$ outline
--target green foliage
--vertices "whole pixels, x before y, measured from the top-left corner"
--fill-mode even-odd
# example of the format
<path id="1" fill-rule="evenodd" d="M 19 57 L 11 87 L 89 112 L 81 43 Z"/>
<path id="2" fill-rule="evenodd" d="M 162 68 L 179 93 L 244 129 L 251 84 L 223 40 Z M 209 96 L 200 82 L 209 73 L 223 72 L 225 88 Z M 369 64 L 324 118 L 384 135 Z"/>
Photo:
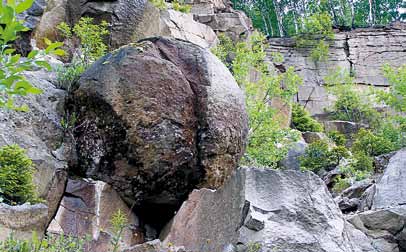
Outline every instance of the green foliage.
<path id="1" fill-rule="evenodd" d="M 301 17 L 308 17 L 314 13 L 327 12 L 332 18 L 333 25 L 337 27 L 353 28 L 358 27 L 364 27 L 374 25 L 385 25 L 396 20 L 406 20 L 406 13 L 402 13 L 401 9 L 406 7 L 406 1 L 402 0 L 376 0 L 372 1 L 366 0 L 349 1 L 337 0 L 277 0 L 233 0 L 233 7 L 244 11 L 252 20 L 255 28 L 259 29 L 267 35 L 273 37 L 293 36 L 298 34 L 302 25 L 301 21 Z"/>
<path id="2" fill-rule="evenodd" d="M 302 170 L 308 170 L 312 171 L 316 173 L 323 169 L 325 170 L 329 170 L 337 166 L 343 158 L 347 158 L 350 155 L 347 149 L 343 146 L 334 147 L 330 147 L 328 141 L 319 140 L 308 145 L 305 151 L 305 153 L 300 159 L 300 165 Z"/>
<path id="3" fill-rule="evenodd" d="M 372 103 L 371 96 L 369 93 L 360 91 L 355 89 L 354 79 L 348 72 L 340 70 L 336 71 L 325 77 L 325 81 L 328 91 L 336 97 L 336 100 L 331 111 L 333 115 L 334 119 L 368 124 L 372 128 L 378 127 L 381 122 L 381 115 L 373 108 Z"/>
<path id="4" fill-rule="evenodd" d="M 167 8 L 167 6 L 165 0 L 149 0 L 152 5 L 153 5 L 160 10 L 166 10 Z"/>
<path id="5" fill-rule="evenodd" d="M 334 33 L 332 27 L 332 23 L 331 16 L 326 12 L 319 12 L 311 15 L 302 19 L 302 25 L 299 31 L 298 35 L 295 36 L 296 43 L 298 47 L 312 47 L 310 55 L 312 59 L 316 62 L 320 61 L 324 61 L 328 59 L 329 46 L 328 41 L 334 39 Z"/>
<path id="6" fill-rule="evenodd" d="M 191 9 L 191 6 L 183 3 L 185 2 L 183 1 L 175 0 L 172 2 L 172 6 L 174 10 L 185 13 L 190 13 Z"/>
<path id="7" fill-rule="evenodd" d="M 20 54 L 16 54 L 11 45 L 18 37 L 18 33 L 30 30 L 23 25 L 23 22 L 17 19 L 17 15 L 30 8 L 33 2 L 32 0 L 20 1 L 22 2 L 8 1 L 5 5 L 4 1 L 0 2 L 0 87 L 0 108 L 14 109 L 16 110 L 27 111 L 28 109 L 27 105 L 17 106 L 14 103 L 13 98 L 17 96 L 25 96 L 31 94 L 40 94 L 41 90 L 35 87 L 27 80 L 23 74 L 24 71 L 32 70 L 35 68 L 45 68 L 49 70 L 51 69 L 50 65 L 45 61 L 43 60 L 45 55 L 50 54 L 63 55 L 64 52 L 59 48 L 63 43 L 52 43 L 48 40 L 45 40 L 48 46 L 45 51 L 34 50 L 29 53 L 26 59 L 22 60 Z"/>
<path id="8" fill-rule="evenodd" d="M 346 141 L 346 139 L 345 135 L 337 131 L 331 131 L 327 133 L 328 136 L 336 145 L 341 146 L 345 145 Z"/>
<path id="9" fill-rule="evenodd" d="M 313 132 L 322 132 L 323 128 L 321 124 L 311 117 L 309 113 L 305 108 L 300 105 L 296 103 L 295 102 L 292 106 L 292 124 L 294 128 L 302 132 L 310 131 Z"/>
<path id="10" fill-rule="evenodd" d="M 5 241 L 0 241 L 0 252 L 84 252 L 84 244 L 86 240 L 77 238 L 71 236 L 67 236 L 61 235 L 62 236 L 50 235 L 43 239 L 39 239 L 35 232 L 30 240 L 17 240 L 12 236 L 8 237 Z"/>
<path id="11" fill-rule="evenodd" d="M 380 135 L 375 134 L 371 131 L 366 129 L 360 129 L 358 133 L 355 136 L 355 142 L 353 143 L 352 150 L 355 153 L 363 153 L 368 156 L 376 156 L 388 153 L 396 149 L 396 146 L 389 140 Z"/>
<path id="12" fill-rule="evenodd" d="M 241 42 L 234 44 L 230 39 L 220 36 L 221 42 L 219 46 L 212 50 L 231 70 L 237 82 L 245 92 L 246 96 L 246 105 L 249 118 L 249 141 L 245 161 L 272 167 L 276 167 L 278 161 L 284 158 L 290 146 L 298 137 L 298 133 L 290 129 L 284 129 L 280 127 L 280 122 L 277 117 L 277 112 L 272 106 L 273 98 L 279 98 L 288 104 L 292 95 L 296 93 L 298 85 L 302 83 L 300 77 L 295 73 L 293 68 L 288 68 L 286 72 L 278 74 L 270 69 L 268 63 L 265 61 L 267 44 L 264 35 L 256 32 L 250 38 L 249 43 Z M 258 73 L 259 79 L 255 81 L 251 81 L 249 77 L 252 70 Z"/>
<path id="13" fill-rule="evenodd" d="M 119 208 L 113 215 L 111 219 L 111 223 L 113 228 L 113 233 L 112 242 L 111 240 L 113 247 L 113 252 L 117 252 L 118 251 L 120 242 L 122 237 L 122 233 L 124 229 L 127 225 L 128 219 L 127 221 L 127 217 L 124 214 Z"/>
<path id="14" fill-rule="evenodd" d="M 261 243 L 257 242 L 250 242 L 249 244 L 248 242 L 247 251 L 248 252 L 257 252 L 261 251 L 262 246 Z"/>
<path id="15" fill-rule="evenodd" d="M 34 203 L 39 201 L 35 194 L 35 189 L 32 179 L 33 181 L 34 166 L 31 159 L 27 157 L 24 149 L 16 145 L 8 145 L 0 148 L 0 201 L 4 202 L 11 205 L 18 204 L 22 204 L 26 202 Z"/>
<path id="16" fill-rule="evenodd" d="M 336 177 L 334 181 L 334 185 L 332 189 L 333 192 L 338 193 L 339 193 L 343 191 L 352 185 L 349 178 L 343 177 L 345 178 L 340 177 Z"/>
<path id="17" fill-rule="evenodd" d="M 71 39 L 75 37 L 80 40 L 81 51 L 80 58 L 82 59 L 83 63 L 87 65 L 96 60 L 102 56 L 107 52 L 108 46 L 104 43 L 104 39 L 109 33 L 108 28 L 109 24 L 105 21 L 103 21 L 99 24 L 94 24 L 93 18 L 87 17 L 82 17 L 74 26 L 73 28 L 69 27 L 66 23 L 63 22 L 58 25 L 57 28 L 66 39 Z"/>
<path id="18" fill-rule="evenodd" d="M 389 92 L 381 91 L 383 92 L 378 92 L 378 98 L 394 109 L 395 111 L 402 112 L 406 112 L 406 64 L 405 64 L 398 68 L 392 68 L 390 65 L 386 64 L 383 66 L 384 76 L 389 80 L 390 86 Z"/>
<path id="19" fill-rule="evenodd" d="M 56 69 L 57 80 L 58 88 L 60 88 L 68 91 L 68 92 L 72 90 L 74 86 L 74 85 L 79 79 L 82 73 L 86 70 L 87 66 L 86 65 L 83 61 L 76 58 L 74 58 L 72 62 L 70 64 L 62 66 L 58 66 Z"/>

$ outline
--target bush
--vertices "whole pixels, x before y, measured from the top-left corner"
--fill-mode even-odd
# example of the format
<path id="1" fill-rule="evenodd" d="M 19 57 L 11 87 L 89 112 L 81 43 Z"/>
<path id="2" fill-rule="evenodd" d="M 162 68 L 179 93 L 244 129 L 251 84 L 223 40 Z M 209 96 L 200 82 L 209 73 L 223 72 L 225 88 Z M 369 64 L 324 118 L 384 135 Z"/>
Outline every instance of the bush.
<path id="1" fill-rule="evenodd" d="M 345 147 L 341 146 L 330 148 L 328 142 L 323 140 L 319 140 L 308 145 L 305 151 L 305 153 L 300 159 L 300 165 L 302 170 L 309 170 L 317 173 L 321 170 L 330 170 L 337 166 L 343 158 L 349 157 L 349 152 Z"/>
<path id="2" fill-rule="evenodd" d="M 186 4 L 184 4 L 184 1 L 178 2 L 180 1 L 176 0 L 172 2 L 173 9 L 177 11 L 185 13 L 189 13 L 191 10 L 191 6 Z"/>
<path id="3" fill-rule="evenodd" d="M 358 133 L 355 136 L 355 141 L 353 144 L 352 149 L 353 153 L 363 153 L 368 156 L 376 156 L 388 153 L 395 150 L 396 146 L 390 141 L 379 135 L 374 134 L 372 131 L 364 129 L 360 129 Z"/>
<path id="4" fill-rule="evenodd" d="M 57 87 L 65 90 L 70 91 L 74 88 L 74 84 L 78 81 L 82 73 L 86 70 L 86 66 L 82 61 L 75 58 L 74 58 L 72 62 L 69 64 L 64 66 L 60 66 L 56 68 L 57 80 Z"/>
<path id="5" fill-rule="evenodd" d="M 160 10 L 166 10 L 167 8 L 167 6 L 165 0 L 149 0 L 153 6 L 154 6 Z"/>
<path id="6" fill-rule="evenodd" d="M 3 252 L 85 252 L 84 245 L 86 239 L 82 239 L 69 236 L 59 235 L 61 236 L 53 235 L 49 235 L 42 240 L 34 233 L 31 240 L 17 240 L 12 236 L 8 237 L 5 241 L 0 241 L 0 251 Z"/>
<path id="7" fill-rule="evenodd" d="M 305 108 L 300 105 L 296 103 L 295 102 L 292 106 L 292 126 L 296 129 L 302 132 L 310 131 L 313 132 L 321 132 L 324 130 L 323 129 L 322 125 L 310 116 L 309 112 L 305 110 Z"/>
<path id="8" fill-rule="evenodd" d="M 31 160 L 25 155 L 25 150 L 16 145 L 7 145 L 0 148 L 0 201 L 4 202 L 11 205 L 20 204 L 27 202 L 33 203 L 38 202 L 35 192 L 35 188 L 32 180 L 34 171 L 34 166 Z"/>
<path id="9" fill-rule="evenodd" d="M 383 68 L 384 76 L 389 80 L 390 86 L 389 92 L 378 92 L 378 98 L 394 109 L 395 111 L 402 112 L 406 112 L 406 64 L 405 64 L 398 68 L 393 68 L 386 63 Z"/>
<path id="10" fill-rule="evenodd" d="M 336 177 L 334 181 L 334 185 L 332 189 L 332 191 L 336 193 L 340 193 L 346 189 L 351 186 L 351 183 L 349 178 Z"/>
<path id="11" fill-rule="evenodd" d="M 328 136 L 336 145 L 341 146 L 345 145 L 347 140 L 345 135 L 337 131 L 331 131 L 327 133 Z"/>
<path id="12" fill-rule="evenodd" d="M 290 147 L 298 138 L 298 133 L 291 129 L 286 129 L 282 128 L 277 118 L 277 112 L 272 106 L 272 100 L 275 98 L 280 98 L 285 102 L 289 104 L 292 96 L 297 92 L 298 85 L 302 83 L 301 79 L 294 71 L 292 67 L 288 68 L 285 73 L 277 73 L 270 71 L 266 57 L 266 52 L 267 44 L 265 35 L 255 32 L 250 38 L 249 42 L 241 42 L 234 44 L 231 39 L 221 36 L 221 44 L 212 50 L 229 68 L 240 87 L 245 91 L 246 97 L 246 105 L 249 118 L 249 141 L 244 161 L 246 163 L 276 167 L 278 162 L 285 157 Z M 252 71 L 257 72 L 260 77 L 258 81 L 252 82 L 249 77 Z"/>
<path id="13" fill-rule="evenodd" d="M 79 39 L 80 43 L 80 51 L 79 55 L 73 55 L 74 57 L 78 57 L 86 66 L 93 62 L 102 56 L 107 52 L 108 46 L 104 43 L 104 39 L 109 33 L 108 29 L 109 24 L 105 21 L 103 21 L 99 24 L 94 24 L 94 19 L 89 17 L 82 17 L 74 26 L 73 28 L 69 27 L 66 23 L 62 22 L 56 27 L 65 39 L 72 40 L 75 38 Z M 75 43 L 70 43 L 73 45 Z"/>
<path id="14" fill-rule="evenodd" d="M 337 97 L 332 109 L 333 119 L 367 124 L 373 128 L 379 127 L 381 120 L 381 115 L 373 108 L 370 93 L 363 93 L 355 89 L 354 79 L 348 72 L 339 70 L 325 77 L 325 82 L 328 91 Z"/>
<path id="15" fill-rule="evenodd" d="M 302 19 L 303 26 L 300 26 L 299 34 L 295 36 L 296 43 L 298 47 L 311 47 L 313 48 L 310 54 L 311 58 L 316 62 L 328 60 L 329 45 L 326 41 L 334 39 L 334 34 L 331 16 L 326 12 L 318 12 Z"/>
<path id="16" fill-rule="evenodd" d="M 45 51 L 34 50 L 29 53 L 26 59 L 21 60 L 21 55 L 15 53 L 15 49 L 13 49 L 11 45 L 18 37 L 18 33 L 30 30 L 23 25 L 23 21 L 17 19 L 17 15 L 25 11 L 31 7 L 33 1 L 27 0 L 18 2 L 14 1 L 8 1 L 5 3 L 0 4 L 0 89 L 0 108 L 4 107 L 8 109 L 12 109 L 24 111 L 28 110 L 27 105 L 19 106 L 15 106 L 13 99 L 16 96 L 25 96 L 31 94 L 40 94 L 42 91 L 34 86 L 27 80 L 23 74 L 24 71 L 32 70 L 36 68 L 44 68 L 51 70 L 50 66 L 44 59 L 44 55 L 52 53 L 58 55 L 63 55 L 65 52 L 58 48 L 63 45 L 60 43 L 52 43 L 48 40 L 45 40 L 48 46 Z"/>

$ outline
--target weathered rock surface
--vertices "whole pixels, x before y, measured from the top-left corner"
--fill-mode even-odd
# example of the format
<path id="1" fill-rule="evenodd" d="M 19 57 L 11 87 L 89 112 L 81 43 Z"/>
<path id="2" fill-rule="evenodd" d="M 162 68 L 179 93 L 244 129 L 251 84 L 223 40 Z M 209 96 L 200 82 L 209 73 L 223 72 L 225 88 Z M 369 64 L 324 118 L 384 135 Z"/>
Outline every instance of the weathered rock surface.
<path id="1" fill-rule="evenodd" d="M 88 175 L 112 184 L 127 202 L 135 203 L 145 202 L 151 204 L 179 204 L 195 186 L 205 178 L 206 185 L 220 186 L 236 167 L 244 149 L 247 132 L 247 120 L 243 94 L 225 66 L 207 50 L 187 42 L 172 39 L 156 38 L 144 42 L 137 47 L 127 46 L 100 59 L 80 79 L 80 86 L 74 96 L 75 109 L 78 115 L 77 146 L 81 169 Z"/>
<path id="2" fill-rule="evenodd" d="M 324 134 L 326 133 L 318 132 L 304 132 L 303 131 L 302 136 L 306 143 L 310 144 L 317 141 L 328 140 L 328 137 Z"/>
<path id="3" fill-rule="evenodd" d="M 405 236 L 404 238 L 406 215 L 406 208 L 403 206 L 398 207 L 373 211 L 367 211 L 350 216 L 348 219 L 356 228 L 362 231 L 373 240 L 373 246 L 380 252 L 389 252 L 404 251 Z"/>
<path id="4" fill-rule="evenodd" d="M 14 237 L 22 239 L 28 239 L 32 237 L 32 232 L 35 232 L 40 235 L 43 234 L 47 224 L 48 224 L 48 207 L 43 204 L 39 204 L 31 205 L 27 203 L 23 205 L 14 206 L 10 206 L 2 203 L 0 203 L 0 241 L 2 241 L 9 237 L 12 233 Z"/>
<path id="5" fill-rule="evenodd" d="M 66 8 L 67 0 L 48 0 L 45 10 L 38 23 L 34 28 L 35 28 L 33 36 L 36 42 L 36 46 L 40 48 L 45 48 L 46 45 L 43 39 L 46 38 L 50 39 L 52 41 L 58 41 L 58 30 L 54 28 L 61 23 L 65 22 L 66 16 Z"/>
<path id="6" fill-rule="evenodd" d="M 300 157 L 304 155 L 307 146 L 308 146 L 306 142 L 302 139 L 298 140 L 300 141 L 295 142 L 291 148 L 289 150 L 286 157 L 280 163 L 281 166 L 285 169 L 300 170 Z"/>
<path id="7" fill-rule="evenodd" d="M 376 187 L 376 192 L 374 196 L 373 204 L 372 208 L 375 209 L 394 207 L 406 204 L 406 149 L 401 149 L 403 150 L 398 151 L 394 156 L 390 158 L 389 163 L 383 174 L 382 178 L 377 182 Z"/>
<path id="8" fill-rule="evenodd" d="M 143 242 L 143 236 L 139 226 L 139 220 L 121 199 L 117 192 L 110 186 L 103 182 L 84 179 L 70 180 L 69 179 L 64 195 L 56 215 L 48 227 L 47 232 L 55 234 L 63 234 L 72 235 L 76 237 L 84 237 L 87 235 L 91 235 L 90 251 L 109 251 L 113 248 L 111 244 L 113 232 L 111 222 L 112 216 L 120 210 L 127 218 L 127 223 L 129 226 L 124 229 L 120 246 L 123 249 Z"/>
<path id="9" fill-rule="evenodd" d="M 42 95 L 29 96 L 22 98 L 16 98 L 17 105 L 25 103 L 29 108 L 29 112 L 21 112 L 0 110 L 0 146 L 14 144 L 18 145 L 26 150 L 28 156 L 32 159 L 35 166 L 34 182 L 37 187 L 38 195 L 45 200 L 49 208 L 49 221 L 54 214 L 57 208 L 64 189 L 67 176 L 67 158 L 63 155 L 56 157 L 53 153 L 59 149 L 64 148 L 69 149 L 69 143 L 63 142 L 64 133 L 60 125 L 62 114 L 64 99 L 66 95 L 65 91 L 56 89 L 52 82 L 52 77 L 49 73 L 43 71 L 27 72 L 26 77 L 33 85 L 43 90 Z"/>
<path id="10" fill-rule="evenodd" d="M 334 202 L 325 185 L 317 176 L 309 172 L 287 171 L 277 171 L 268 169 L 248 168 L 240 168 L 224 187 L 217 191 L 211 191 L 204 189 L 194 191 L 183 205 L 169 226 L 169 229 L 162 233 L 166 243 L 170 242 L 176 246 L 184 246 L 186 250 L 199 251 L 232 251 L 233 247 L 245 251 L 250 244 L 260 243 L 260 251 L 285 251 L 289 252 L 318 251 L 362 251 L 366 252 L 377 251 L 371 246 L 371 241 L 360 231 L 344 220 L 340 210 Z M 226 237 L 223 232 L 229 230 Z M 238 242 L 234 243 L 237 238 Z"/>
<path id="11" fill-rule="evenodd" d="M 231 10 L 227 12 L 221 12 L 213 14 L 197 14 L 193 16 L 195 20 L 210 27 L 217 33 L 223 33 L 234 40 L 235 42 L 243 40 L 247 38 L 253 30 L 253 26 L 251 20 L 241 11 Z"/>
<path id="12" fill-rule="evenodd" d="M 284 38 L 269 39 L 270 47 L 268 51 L 270 53 L 277 51 L 283 54 L 284 60 L 283 64 L 285 67 L 294 66 L 297 72 L 304 80 L 304 85 L 300 87 L 297 99 L 300 103 L 305 104 L 312 114 L 324 114 L 324 108 L 329 106 L 334 98 L 329 96 L 323 87 L 323 77 L 327 75 L 331 70 L 335 70 L 338 66 L 344 70 L 355 72 L 355 82 L 361 86 L 367 85 L 382 86 L 387 86 L 388 82 L 384 78 L 380 69 L 385 62 L 395 66 L 403 65 L 406 54 L 406 25 L 401 25 L 391 28 L 376 28 L 358 29 L 348 32 L 343 32 L 337 33 L 329 51 L 329 61 L 316 64 L 310 59 L 310 49 L 297 49 L 293 40 Z"/>
<path id="13" fill-rule="evenodd" d="M 108 1 L 95 1 L 73 0 L 67 0 L 67 19 L 70 24 L 74 24 L 83 16 L 89 16 L 94 17 L 98 20 L 105 20 L 110 23 L 110 35 L 109 42 L 112 48 L 116 48 L 146 38 L 156 36 L 166 36 L 186 40 L 206 48 L 216 45 L 218 41 L 216 35 L 210 27 L 193 20 L 193 15 L 179 12 L 172 10 L 160 10 L 155 7 L 147 0 L 140 0 L 132 1 L 128 0 Z"/>
<path id="14" fill-rule="evenodd" d="M 241 191 L 244 187 L 244 175 L 240 172 L 233 176 L 222 188 L 216 191 L 207 189 L 194 190 L 189 196 L 188 200 L 184 202 L 182 206 L 174 218 L 163 231 L 161 234 L 161 238 L 167 246 L 170 242 L 176 246 L 184 246 L 187 250 L 204 252 L 209 251 L 227 251 L 227 248 L 232 247 L 237 241 L 237 230 L 241 223 L 242 218 L 241 214 L 245 202 Z"/>

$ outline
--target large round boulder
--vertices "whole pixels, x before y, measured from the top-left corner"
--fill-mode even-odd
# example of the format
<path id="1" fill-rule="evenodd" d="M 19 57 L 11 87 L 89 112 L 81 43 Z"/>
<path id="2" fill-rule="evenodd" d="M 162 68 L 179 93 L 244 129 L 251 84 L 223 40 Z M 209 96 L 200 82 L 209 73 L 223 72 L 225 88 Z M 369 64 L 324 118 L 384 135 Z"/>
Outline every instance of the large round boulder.
<path id="1" fill-rule="evenodd" d="M 175 205 L 179 204 L 195 186 L 201 183 L 209 186 L 216 187 L 222 184 L 236 167 L 244 150 L 248 127 L 243 94 L 227 68 L 209 51 L 186 41 L 163 38 L 153 38 L 137 44 L 126 46 L 107 55 L 95 63 L 81 78 L 72 100 L 77 116 L 76 138 L 78 158 L 78 167 L 77 171 L 112 184 L 115 188 L 128 203 L 160 204 Z"/>

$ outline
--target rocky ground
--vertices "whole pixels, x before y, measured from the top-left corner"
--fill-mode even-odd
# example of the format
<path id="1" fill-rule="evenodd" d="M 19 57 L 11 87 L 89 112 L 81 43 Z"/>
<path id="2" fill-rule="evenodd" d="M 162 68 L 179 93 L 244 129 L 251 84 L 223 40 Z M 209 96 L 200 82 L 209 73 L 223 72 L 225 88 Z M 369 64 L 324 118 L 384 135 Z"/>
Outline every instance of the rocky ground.
<path id="1" fill-rule="evenodd" d="M 0 111 L 0 146 L 15 143 L 26 149 L 36 165 L 35 183 L 44 203 L 33 205 L 10 206 L 0 203 L 0 240 L 12 233 L 21 238 L 31 237 L 31 232 L 60 234 L 91 235 L 91 251 L 103 252 L 111 250 L 111 215 L 119 209 L 128 215 L 129 226 L 124 230 L 121 250 L 129 252 L 187 251 L 196 252 L 251 251 L 316 252 L 406 252 L 406 149 L 377 158 L 378 169 L 373 179 L 360 181 L 333 198 L 326 185 L 334 174 L 330 173 L 322 179 L 312 173 L 298 171 L 298 159 L 307 144 L 323 136 L 313 133 L 304 134 L 304 140 L 297 143 L 283 163 L 285 170 L 274 170 L 252 167 L 238 167 L 238 162 L 244 152 L 248 130 L 243 94 L 228 69 L 208 50 L 219 42 L 216 33 L 226 33 L 236 41 L 243 40 L 252 32 L 251 21 L 241 12 L 233 10 L 228 1 L 191 0 L 192 9 L 190 15 L 171 10 L 159 10 L 145 0 L 92 1 L 70 0 L 55 0 L 46 2 L 36 1 L 34 7 L 21 17 L 35 29 L 26 36 L 35 40 L 41 48 L 41 37 L 56 38 L 54 27 L 62 21 L 73 23 L 83 16 L 92 16 L 109 20 L 111 24 L 110 47 L 116 49 L 98 61 L 82 75 L 77 89 L 72 94 L 58 88 L 53 73 L 38 71 L 26 73 L 29 80 L 44 91 L 41 95 L 28 97 L 29 112 Z M 391 28 L 362 30 L 337 34 L 331 63 L 358 71 L 357 84 L 383 84 L 372 71 L 377 54 L 396 63 L 405 56 L 406 28 L 397 26 Z M 299 92 L 298 101 L 312 100 L 313 115 L 330 100 L 318 97 L 320 76 L 300 53 L 291 48 L 290 41 L 272 38 L 270 51 L 283 51 L 286 65 L 295 65 L 304 76 L 305 84 Z M 350 122 L 330 121 L 324 125 L 350 135 L 355 127 Z M 77 114 L 74 130 L 61 126 L 62 117 Z M 21 48 L 28 43 L 22 39 Z"/>

